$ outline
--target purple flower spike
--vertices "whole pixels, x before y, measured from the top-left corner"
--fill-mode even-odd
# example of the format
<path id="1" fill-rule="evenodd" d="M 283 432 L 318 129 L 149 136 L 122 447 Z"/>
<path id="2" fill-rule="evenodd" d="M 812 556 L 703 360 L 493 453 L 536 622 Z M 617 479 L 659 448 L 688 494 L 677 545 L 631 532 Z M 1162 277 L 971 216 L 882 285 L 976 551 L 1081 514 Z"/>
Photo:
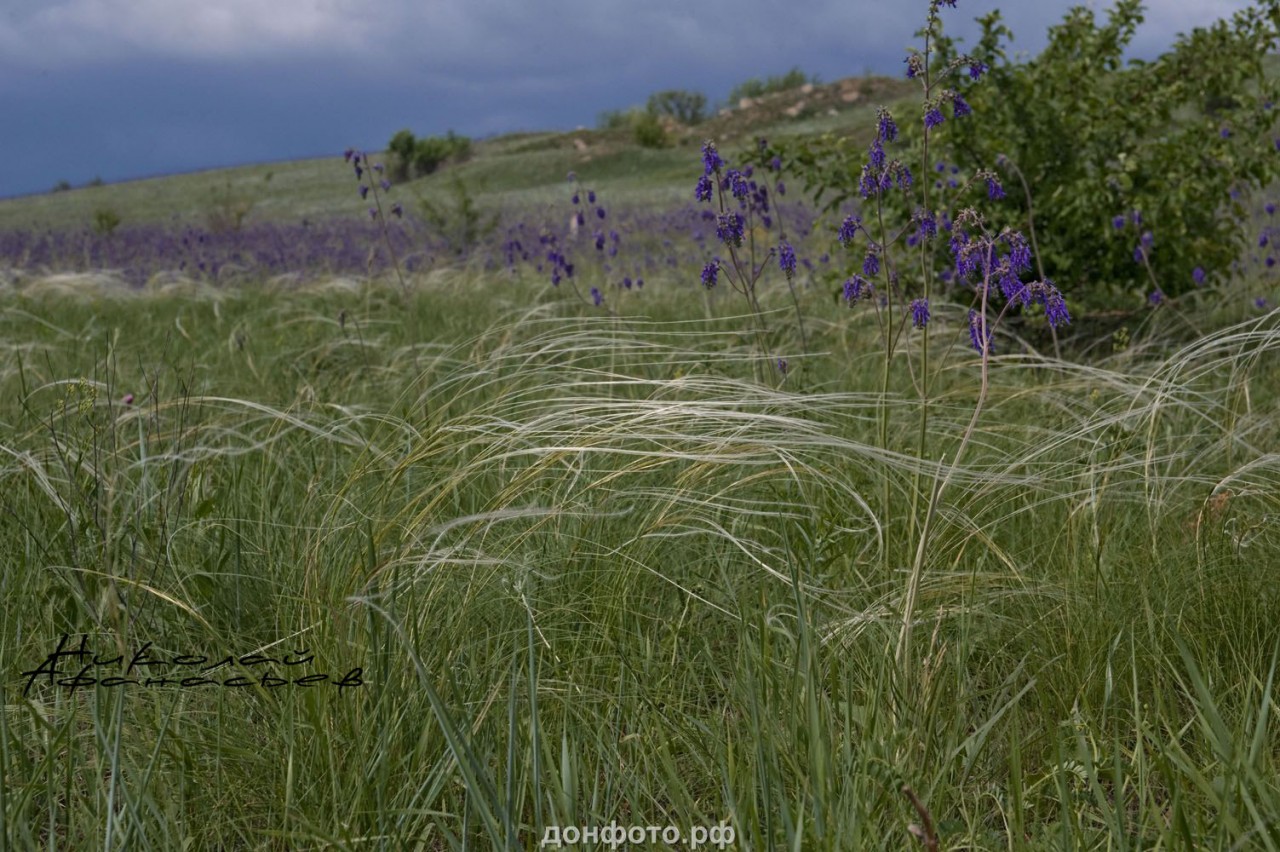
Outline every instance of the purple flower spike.
<path id="1" fill-rule="evenodd" d="M 391 184 L 388 180 L 384 179 L 379 183 L 383 191 L 389 191 L 391 187 Z"/>
<path id="2" fill-rule="evenodd" d="M 943 123 L 944 117 L 941 111 L 936 106 L 932 106 L 926 113 L 924 118 L 924 122 L 926 129 L 931 129 Z"/>
<path id="3" fill-rule="evenodd" d="M 703 144 L 702 152 L 704 167 L 704 174 L 709 175 L 717 171 L 723 167 L 724 163 L 719 155 L 713 142 L 708 141 Z"/>
<path id="4" fill-rule="evenodd" d="M 981 328 L 981 315 L 975 310 L 971 309 L 968 314 L 969 332 L 972 347 L 980 353 L 983 352 Z M 987 336 L 988 344 L 990 339 L 990 330 L 988 330 Z"/>
<path id="5" fill-rule="evenodd" d="M 882 108 L 878 111 L 877 120 L 878 118 L 877 140 L 884 142 L 891 142 L 895 141 L 898 133 L 898 129 L 891 115 L 887 109 Z"/>
<path id="6" fill-rule="evenodd" d="M 736 246 L 741 245 L 745 231 L 745 221 L 739 213 L 729 213 L 720 215 L 717 222 L 717 235 L 721 242 Z"/>
<path id="7" fill-rule="evenodd" d="M 921 238 L 931 238 L 937 235 L 937 224 L 935 219 L 932 214 L 927 211 L 921 210 L 917 212 L 918 229 L 918 233 Z"/>
<path id="8" fill-rule="evenodd" d="M 913 300 L 910 305 L 910 309 L 912 316 L 913 326 L 917 328 L 925 328 L 930 318 L 929 306 L 928 299 L 922 299 Z"/>
<path id="9" fill-rule="evenodd" d="M 1206 277 L 1205 271 L 1200 267 L 1196 267 L 1192 273 L 1192 279 L 1196 286 L 1201 286 L 1204 284 Z"/>
<path id="10" fill-rule="evenodd" d="M 369 190 L 367 185 L 361 184 L 359 187 L 359 193 L 361 198 L 364 199 L 366 198 Z"/>
<path id="11" fill-rule="evenodd" d="M 789 276 L 794 275 L 796 267 L 796 257 L 793 246 L 786 242 L 782 242 L 779 248 L 779 265 L 781 270 Z"/>
<path id="12" fill-rule="evenodd" d="M 695 199 L 699 201 L 710 201 L 712 197 L 712 183 L 709 177 L 705 174 L 698 179 L 695 191 Z"/>
<path id="13" fill-rule="evenodd" d="M 604 301 L 602 293 L 597 287 L 592 287 L 590 292 L 594 302 L 595 306 L 599 307 Z"/>
<path id="14" fill-rule="evenodd" d="M 858 232 L 861 228 L 861 221 L 857 216 L 849 215 L 845 219 L 840 227 L 838 234 L 838 241 L 846 247 L 855 239 Z"/>
<path id="15" fill-rule="evenodd" d="M 869 277 L 873 277 L 878 274 L 880 267 L 879 259 L 877 254 L 873 252 L 868 252 L 864 258 L 862 269 L 864 274 Z"/>
<path id="16" fill-rule="evenodd" d="M 881 141 L 877 139 L 873 141 L 869 151 L 869 161 L 872 168 L 878 170 L 884 167 L 886 156 Z"/>
<path id="17" fill-rule="evenodd" d="M 953 97 L 953 109 L 955 118 L 971 115 L 972 111 L 970 107 L 959 93 L 955 93 Z"/>
<path id="18" fill-rule="evenodd" d="M 989 177 L 987 180 L 988 194 L 990 199 L 995 200 L 999 200 L 1006 197 L 1005 193 L 999 181 L 993 177 Z"/>
<path id="19" fill-rule="evenodd" d="M 1044 282 L 1051 288 L 1051 292 L 1047 295 L 1045 303 L 1046 317 L 1049 323 L 1056 328 L 1072 322 L 1064 299 L 1059 291 L 1052 287 L 1051 282 Z"/>
<path id="20" fill-rule="evenodd" d="M 868 294 L 871 288 L 869 283 L 860 276 L 856 274 L 845 282 L 843 290 L 843 295 L 846 301 L 854 302 Z"/>
<path id="21" fill-rule="evenodd" d="M 719 263 L 718 258 L 704 265 L 701 275 L 702 284 L 708 289 L 715 287 L 718 279 Z M 630 283 L 628 279 L 628 287 Z"/>
<path id="22" fill-rule="evenodd" d="M 403 210 L 402 206 L 398 201 L 392 205 L 391 210 L 392 214 L 399 218 L 403 217 Z"/>

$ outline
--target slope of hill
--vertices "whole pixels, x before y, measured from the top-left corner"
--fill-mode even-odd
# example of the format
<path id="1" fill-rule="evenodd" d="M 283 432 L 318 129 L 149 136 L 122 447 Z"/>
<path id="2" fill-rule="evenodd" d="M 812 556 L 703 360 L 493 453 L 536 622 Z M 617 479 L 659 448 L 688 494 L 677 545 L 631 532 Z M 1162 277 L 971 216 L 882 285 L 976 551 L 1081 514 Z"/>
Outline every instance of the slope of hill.
<path id="1" fill-rule="evenodd" d="M 475 143 L 470 161 L 410 182 L 399 190 L 427 196 L 460 177 L 480 201 L 492 204 L 538 203 L 562 199 L 564 178 L 571 169 L 623 202 L 643 204 L 686 198 L 697 169 L 697 150 L 704 139 L 713 138 L 727 150 L 751 144 L 755 136 L 782 136 L 834 130 L 860 134 L 869 132 L 877 104 L 894 102 L 912 93 L 911 83 L 881 77 L 854 78 L 772 94 L 735 105 L 696 127 L 669 126 L 670 146 L 659 149 L 641 148 L 628 131 L 591 131 L 515 133 Z M 92 227 L 97 211 L 111 211 L 124 225 L 165 223 L 207 225 L 210 219 L 248 206 L 245 221 L 289 221 L 361 215 L 365 206 L 358 200 L 351 174 L 336 151 L 333 157 L 244 166 L 118 183 L 0 201 L 0 230 Z"/>

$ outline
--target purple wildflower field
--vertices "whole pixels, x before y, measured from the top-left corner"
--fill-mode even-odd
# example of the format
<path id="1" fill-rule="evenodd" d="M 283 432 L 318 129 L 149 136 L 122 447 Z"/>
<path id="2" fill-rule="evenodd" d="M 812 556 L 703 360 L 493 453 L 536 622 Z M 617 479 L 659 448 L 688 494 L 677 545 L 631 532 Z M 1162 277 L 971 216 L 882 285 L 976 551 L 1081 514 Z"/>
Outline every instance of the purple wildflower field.
<path id="1" fill-rule="evenodd" d="M 572 277 L 623 289 L 639 288 L 658 277 L 698 283 L 698 271 L 714 251 L 716 216 L 693 203 L 660 211 L 638 206 L 590 207 L 607 213 L 602 219 L 589 210 L 576 228 L 571 223 L 575 209 L 567 201 L 562 209 L 505 210 L 498 214 L 493 230 L 470 245 L 461 245 L 422 220 L 411 217 L 387 221 L 385 239 L 381 222 L 362 217 L 282 222 L 251 222 L 237 230 L 215 230 L 202 226 L 168 224 L 124 226 L 105 234 L 90 228 L 0 231 L 0 266 L 19 278 L 72 273 L 109 272 L 136 288 L 175 277 L 234 286 L 288 275 L 302 283 L 336 277 L 376 277 L 393 272 L 387 242 L 407 275 L 461 266 L 497 274 L 536 274 L 555 284 Z M 812 271 L 829 263 L 820 234 L 814 235 L 816 212 L 800 202 L 785 205 L 780 214 L 798 252 L 800 268 Z M 812 244 L 809 256 L 800 248 Z"/>

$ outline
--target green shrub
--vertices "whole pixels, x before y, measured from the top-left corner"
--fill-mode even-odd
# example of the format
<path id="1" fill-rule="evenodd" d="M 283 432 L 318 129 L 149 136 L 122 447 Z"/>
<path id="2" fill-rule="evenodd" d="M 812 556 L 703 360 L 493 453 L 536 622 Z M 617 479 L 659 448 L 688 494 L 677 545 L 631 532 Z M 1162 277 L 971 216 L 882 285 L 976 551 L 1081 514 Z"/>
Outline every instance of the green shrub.
<path id="1" fill-rule="evenodd" d="M 1264 75 L 1263 58 L 1274 49 L 1280 27 L 1280 0 L 1268 0 L 1212 26 L 1180 37 L 1173 49 L 1153 61 L 1124 63 L 1124 53 L 1143 17 L 1138 0 L 1119 0 L 1103 25 L 1086 8 L 1075 8 L 1049 32 L 1048 47 L 1031 62 L 1009 62 L 1003 45 L 1012 36 L 996 11 L 979 19 L 983 33 L 967 57 L 988 69 L 976 83 L 952 40 L 940 35 L 930 62 L 939 69 L 956 62 L 956 74 L 932 94 L 946 121 L 930 134 L 930 161 L 958 167 L 955 191 L 945 185 L 952 173 L 926 176 L 942 183 L 939 210 L 976 206 L 993 225 L 1034 233 L 1045 276 L 1055 282 L 1073 303 L 1090 310 L 1138 308 L 1154 288 L 1171 297 L 1196 288 L 1198 278 L 1226 275 L 1245 252 L 1243 221 L 1248 194 L 1280 177 L 1280 143 L 1272 139 L 1276 85 Z M 770 148 L 760 154 L 763 163 L 777 153 L 830 210 L 860 198 L 858 179 L 867 155 L 864 147 L 830 135 Z M 991 200 L 981 187 L 964 189 L 976 169 L 997 162 L 1006 198 Z M 901 122 L 903 143 L 915 144 L 923 132 L 919 119 Z M 973 114 L 957 118 L 948 102 L 957 91 Z M 935 258 L 940 269 L 952 263 L 944 240 Z"/>
<path id="2" fill-rule="evenodd" d="M 1280 157 L 1273 144 L 1275 86 L 1264 74 L 1263 58 L 1275 48 L 1280 22 L 1280 3 L 1268 2 L 1180 38 L 1172 49 L 1152 62 L 1123 64 L 1123 55 L 1143 17 L 1139 0 L 1119 0 L 1103 25 L 1086 9 L 1075 8 L 1050 32 L 1048 47 L 1031 63 L 1008 62 L 1001 42 L 1010 35 L 995 12 L 982 19 L 983 34 L 972 56 L 990 67 L 990 80 L 965 91 L 974 112 L 972 119 L 950 122 L 939 153 L 962 165 L 1008 157 L 1007 200 L 985 209 L 994 222 L 1022 227 L 1032 212 L 1046 274 L 1087 305 L 1104 309 L 1141 304 L 1141 294 L 1156 288 L 1171 296 L 1195 289 L 1197 267 L 1210 275 L 1224 275 L 1244 252 L 1242 224 L 1248 193 L 1280 177 Z M 949 40 L 940 43 L 944 61 L 955 52 Z M 1029 202 L 1013 167 L 1020 171 L 1030 190 Z"/>
<path id="3" fill-rule="evenodd" d="M 453 252 L 460 256 L 465 256 L 485 238 L 492 234 L 498 225 L 498 215 L 481 209 L 467 185 L 455 175 L 449 184 L 448 202 L 434 202 L 419 196 L 419 205 L 424 218 L 446 241 Z"/>
<path id="4" fill-rule="evenodd" d="M 660 148 L 666 146 L 668 142 L 667 133 L 660 120 L 656 114 L 645 112 L 634 123 L 634 137 L 638 145 L 647 148 Z"/>
<path id="5" fill-rule="evenodd" d="M 758 78 L 751 78 L 736 86 L 729 94 L 729 103 L 736 103 L 743 98 L 756 98 L 767 94 L 795 89 L 809 83 L 818 84 L 820 79 L 815 75 L 809 76 L 798 67 L 794 67 L 785 74 L 770 76 L 762 80 Z"/>
<path id="6" fill-rule="evenodd" d="M 389 166 L 391 179 L 400 182 L 407 181 L 410 177 L 410 172 L 413 165 L 416 142 L 414 134 L 409 129 L 403 129 L 395 134 L 388 144 L 389 158 Z"/>
<path id="7" fill-rule="evenodd" d="M 597 119 L 597 128 L 603 130 L 624 130 L 634 133 L 637 126 L 650 120 L 656 114 L 644 107 L 634 106 L 625 110 L 611 110 L 600 113 Z"/>
<path id="8" fill-rule="evenodd" d="M 97 233 L 103 235 L 109 235 L 113 233 L 121 223 L 121 217 L 113 210 L 109 208 L 99 208 L 93 212 L 93 230 Z"/>
<path id="9" fill-rule="evenodd" d="M 238 190 L 233 187 L 231 179 L 227 178 L 223 187 L 211 187 L 211 198 L 206 213 L 206 220 L 210 229 L 215 232 L 238 231 L 258 201 L 255 195 L 242 189 Z M 262 181 L 264 188 L 273 178 L 273 172 L 266 172 Z"/>
<path id="10" fill-rule="evenodd" d="M 700 92 L 681 90 L 664 90 L 651 95 L 648 101 L 647 110 L 651 114 L 669 117 L 685 125 L 697 125 L 707 118 L 705 113 L 707 101 L 706 96 Z"/>
<path id="11" fill-rule="evenodd" d="M 633 128 L 637 119 L 643 114 L 644 110 L 636 106 L 628 110 L 610 110 L 602 112 L 598 115 L 596 125 L 599 130 L 625 130 Z"/>
<path id="12" fill-rule="evenodd" d="M 462 162 L 470 157 L 472 140 L 451 130 L 443 137 L 435 136 L 416 139 L 410 131 L 406 129 L 398 132 L 389 143 L 388 149 L 391 154 L 391 172 L 393 179 L 403 181 L 412 176 L 423 176 L 433 173 L 447 161 Z"/>
<path id="13" fill-rule="evenodd" d="M 55 193 L 68 191 L 72 189 L 70 182 L 65 179 L 60 179 L 50 191 Z"/>

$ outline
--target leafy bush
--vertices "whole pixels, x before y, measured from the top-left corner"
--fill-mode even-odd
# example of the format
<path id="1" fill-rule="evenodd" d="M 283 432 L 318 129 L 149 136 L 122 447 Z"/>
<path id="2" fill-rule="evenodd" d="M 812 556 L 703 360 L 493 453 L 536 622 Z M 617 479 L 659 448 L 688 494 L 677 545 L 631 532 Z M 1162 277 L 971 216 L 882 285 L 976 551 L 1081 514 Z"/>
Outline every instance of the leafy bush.
<path id="1" fill-rule="evenodd" d="M 426 175 L 434 173 L 444 161 L 448 159 L 450 153 L 450 149 L 447 142 L 441 137 L 428 137 L 417 141 L 414 149 L 412 162 L 414 170 L 418 176 Z"/>
<path id="2" fill-rule="evenodd" d="M 54 193 L 69 191 L 73 188 L 70 182 L 65 179 L 60 179 L 50 191 Z"/>
<path id="3" fill-rule="evenodd" d="M 113 233 L 121 223 L 121 217 L 113 210 L 109 208 L 99 208 L 93 212 L 93 229 L 96 233 L 104 235 L 109 235 Z"/>
<path id="4" fill-rule="evenodd" d="M 644 112 L 636 121 L 634 125 L 634 137 L 637 143 L 646 148 L 662 148 L 668 143 L 667 133 L 656 113 Z"/>
<path id="5" fill-rule="evenodd" d="M 454 253 L 460 256 L 467 255 L 498 227 L 498 214 L 483 211 L 476 202 L 473 194 L 464 182 L 455 175 L 449 185 L 449 199 L 447 203 L 433 202 L 424 197 L 419 197 L 419 204 L 424 218 L 446 241 Z"/>
<path id="6" fill-rule="evenodd" d="M 798 67 L 794 67 L 785 74 L 770 76 L 762 80 L 758 78 L 751 78 L 736 86 L 729 94 L 729 102 L 735 103 L 744 98 L 756 98 L 764 95 L 798 88 L 808 83 L 819 84 L 819 78 L 815 75 L 809 76 Z"/>
<path id="7" fill-rule="evenodd" d="M 990 79 L 972 86 L 964 73 L 954 83 L 972 117 L 947 121 L 931 134 L 930 157 L 942 173 L 931 177 L 945 196 L 973 181 L 977 164 L 999 163 L 1004 184 L 978 207 L 994 226 L 1028 230 L 1038 242 L 1036 254 L 1047 277 L 1057 282 L 1072 301 L 1089 309 L 1125 309 L 1193 289 L 1213 276 L 1227 273 L 1244 252 L 1242 221 L 1249 192 L 1280 177 L 1280 142 L 1272 139 L 1276 85 L 1264 75 L 1263 58 L 1275 48 L 1280 21 L 1280 2 L 1269 0 L 1205 29 L 1180 37 L 1173 49 L 1152 62 L 1123 62 L 1123 55 L 1143 17 L 1139 0 L 1120 0 L 1100 25 L 1089 10 L 1075 7 L 1050 33 L 1048 47 L 1032 62 L 1009 62 L 1003 43 L 1012 36 L 996 11 L 979 19 L 983 33 L 969 56 Z M 858 197 L 862 153 L 846 141 L 830 136 L 764 152 L 763 158 L 781 153 L 806 184 L 825 196 L 830 210 Z M 953 40 L 938 34 L 936 63 L 942 68 L 957 57 Z M 920 138 L 922 122 L 903 123 L 904 139 Z M 939 246 L 936 261 L 945 266 L 948 254 Z"/>
<path id="8" fill-rule="evenodd" d="M 597 118 L 597 128 L 603 130 L 633 130 L 636 125 L 646 114 L 646 109 L 639 107 L 633 107 L 627 110 L 610 110 L 601 112 Z"/>
<path id="9" fill-rule="evenodd" d="M 705 113 L 707 101 L 706 96 L 700 92 L 683 90 L 664 90 L 651 95 L 648 101 L 647 108 L 648 113 L 658 116 L 667 116 L 685 125 L 697 125 L 707 118 Z"/>
<path id="10" fill-rule="evenodd" d="M 1268 1 L 1178 39 L 1173 49 L 1152 62 L 1122 65 L 1122 57 L 1144 15 L 1139 0 L 1119 0 L 1102 26 L 1084 8 L 1075 8 L 1050 33 L 1048 48 L 1034 61 L 1016 65 L 1006 60 L 1001 40 L 1010 36 L 996 12 L 981 19 L 983 34 L 973 55 L 990 68 L 991 84 L 973 88 L 971 103 L 978 120 L 956 124 L 943 138 L 945 156 L 957 162 L 990 161 L 1003 154 L 1016 187 L 1024 177 L 1031 194 L 1010 190 L 1008 200 L 985 211 L 1000 224 L 1023 225 L 1033 213 L 1045 270 L 1084 302 L 1100 308 L 1140 304 L 1134 293 L 1157 290 L 1171 296 L 1193 290 L 1206 275 L 1225 274 L 1244 251 L 1241 226 L 1249 193 L 1280 177 L 1280 156 L 1272 139 L 1276 85 L 1264 73 L 1263 58 L 1275 48 L 1280 30 L 1280 4 Z M 938 45 L 945 58 L 952 45 L 945 39 Z"/>
<path id="11" fill-rule="evenodd" d="M 402 129 L 393 136 L 388 145 L 388 150 L 390 154 L 390 166 L 391 178 L 398 182 L 408 181 L 413 162 L 416 142 L 414 134 L 409 129 Z"/>
<path id="12" fill-rule="evenodd" d="M 461 162 L 469 158 L 471 151 L 471 140 L 450 130 L 444 137 L 437 136 L 418 138 L 408 129 L 403 129 L 395 134 L 388 144 L 392 180 L 403 182 L 415 176 L 419 177 L 433 173 L 447 161 Z"/>
<path id="13" fill-rule="evenodd" d="M 211 200 L 205 215 L 209 228 L 216 233 L 239 231 L 248 215 L 258 201 L 254 195 L 243 190 L 235 190 L 229 177 L 221 188 L 216 186 L 211 189 Z M 273 172 L 267 172 L 263 179 L 263 187 L 273 179 Z"/>

